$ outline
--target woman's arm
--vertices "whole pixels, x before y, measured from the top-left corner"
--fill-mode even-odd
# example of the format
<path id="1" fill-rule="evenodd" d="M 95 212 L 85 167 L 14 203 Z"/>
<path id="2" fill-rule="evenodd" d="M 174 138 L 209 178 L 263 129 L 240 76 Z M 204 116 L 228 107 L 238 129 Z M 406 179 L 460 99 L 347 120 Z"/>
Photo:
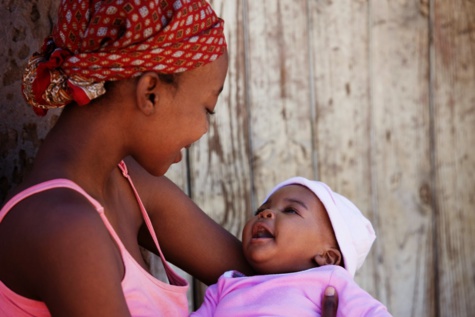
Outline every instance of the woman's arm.
<path id="1" fill-rule="evenodd" d="M 243 255 L 240 241 L 207 215 L 177 186 L 166 177 L 153 177 L 140 167 L 135 161 L 128 159 L 126 162 L 133 181 L 146 207 L 157 235 L 161 248 L 167 260 L 179 267 L 208 285 L 216 282 L 221 274 L 227 270 L 234 269 L 250 275 L 254 274 Z M 146 229 L 142 228 L 139 240 L 141 245 L 156 253 L 152 240 Z"/>

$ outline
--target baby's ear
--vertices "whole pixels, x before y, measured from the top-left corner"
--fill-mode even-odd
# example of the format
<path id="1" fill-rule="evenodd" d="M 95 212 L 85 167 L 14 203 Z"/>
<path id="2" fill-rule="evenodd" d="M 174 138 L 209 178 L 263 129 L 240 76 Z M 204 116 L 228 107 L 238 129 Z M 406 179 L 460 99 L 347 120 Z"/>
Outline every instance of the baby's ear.
<path id="1" fill-rule="evenodd" d="M 329 248 L 322 253 L 318 254 L 314 257 L 314 261 L 319 265 L 317 266 L 330 265 L 340 265 L 342 258 L 341 252 L 337 249 L 333 248 Z"/>

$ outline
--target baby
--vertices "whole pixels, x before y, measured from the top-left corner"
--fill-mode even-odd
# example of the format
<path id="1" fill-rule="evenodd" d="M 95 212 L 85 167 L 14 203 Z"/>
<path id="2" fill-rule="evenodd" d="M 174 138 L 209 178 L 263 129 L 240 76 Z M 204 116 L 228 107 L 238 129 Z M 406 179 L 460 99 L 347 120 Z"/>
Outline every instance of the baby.
<path id="1" fill-rule="evenodd" d="M 339 299 L 337 316 L 391 316 L 384 305 L 379 302 L 357 285 L 353 279 L 355 273 L 362 265 L 375 239 L 373 227 L 354 204 L 344 197 L 332 191 L 326 184 L 301 177 L 295 177 L 282 182 L 273 189 L 243 229 L 242 236 L 243 251 L 248 261 L 259 275 L 246 276 L 236 271 L 228 271 L 221 276 L 217 283 L 207 288 L 203 305 L 190 316 L 321 316 L 321 299 L 325 289 L 329 284 L 336 288 Z"/>

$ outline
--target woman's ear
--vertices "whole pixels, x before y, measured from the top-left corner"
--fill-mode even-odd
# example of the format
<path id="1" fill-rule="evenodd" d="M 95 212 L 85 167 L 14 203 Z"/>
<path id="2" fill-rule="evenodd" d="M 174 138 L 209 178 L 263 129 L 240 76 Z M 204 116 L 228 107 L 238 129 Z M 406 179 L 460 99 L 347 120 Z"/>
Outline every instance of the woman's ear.
<path id="1" fill-rule="evenodd" d="M 319 254 L 318 254 L 314 257 L 314 261 L 319 265 L 317 266 L 330 265 L 340 265 L 342 258 L 341 252 L 338 249 L 334 248 L 329 248 L 323 252 Z"/>
<path id="2" fill-rule="evenodd" d="M 145 115 L 149 115 L 154 113 L 158 103 L 159 93 L 158 95 L 159 78 L 157 74 L 153 72 L 148 72 L 141 75 L 137 82 L 136 89 L 137 106 Z"/>

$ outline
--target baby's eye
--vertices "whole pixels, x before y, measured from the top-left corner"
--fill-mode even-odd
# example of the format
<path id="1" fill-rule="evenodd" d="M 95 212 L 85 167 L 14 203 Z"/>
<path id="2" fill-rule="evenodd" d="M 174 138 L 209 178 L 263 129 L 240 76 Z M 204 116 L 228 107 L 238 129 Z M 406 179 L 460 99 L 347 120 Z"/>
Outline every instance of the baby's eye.
<path id="1" fill-rule="evenodd" d="M 283 212 L 289 214 L 298 214 L 297 210 L 296 210 L 293 208 L 285 208 Z"/>

